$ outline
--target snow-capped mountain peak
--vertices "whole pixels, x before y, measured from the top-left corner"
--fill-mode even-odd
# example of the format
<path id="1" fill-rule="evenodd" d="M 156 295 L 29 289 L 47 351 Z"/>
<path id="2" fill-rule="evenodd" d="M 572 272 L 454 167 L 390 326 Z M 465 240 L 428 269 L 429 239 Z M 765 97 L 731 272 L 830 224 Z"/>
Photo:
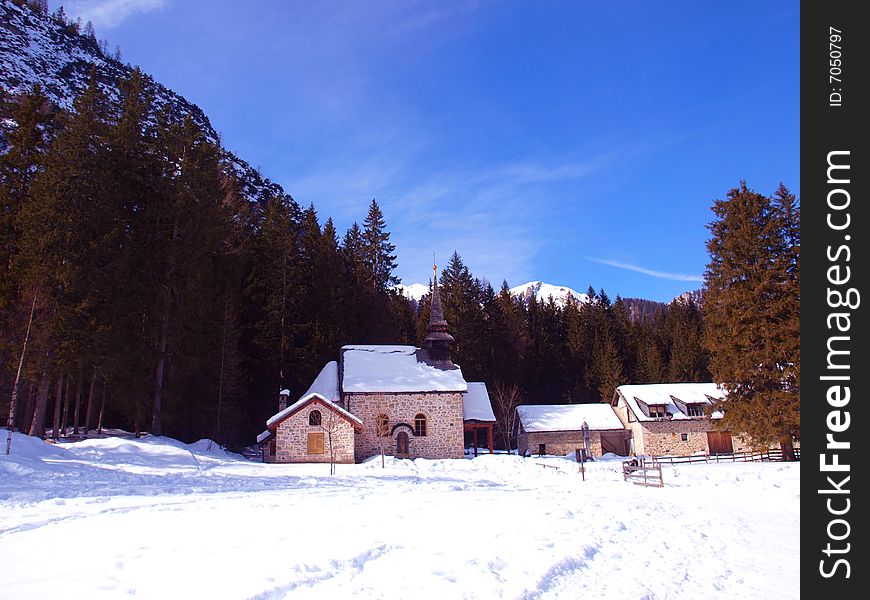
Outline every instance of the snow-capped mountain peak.
<path id="1" fill-rule="evenodd" d="M 570 298 L 579 303 L 585 303 L 589 301 L 588 295 L 584 293 L 580 293 L 570 287 L 554 285 L 540 281 L 532 281 L 509 289 L 513 295 L 521 298 L 524 302 L 529 300 L 534 295 L 538 301 L 547 302 L 551 296 L 557 305 L 565 305 Z"/>
<path id="2" fill-rule="evenodd" d="M 429 293 L 429 284 L 413 283 L 414 284 L 406 285 L 400 284 L 395 286 L 395 288 L 406 297 L 413 300 L 420 301 L 423 296 Z"/>

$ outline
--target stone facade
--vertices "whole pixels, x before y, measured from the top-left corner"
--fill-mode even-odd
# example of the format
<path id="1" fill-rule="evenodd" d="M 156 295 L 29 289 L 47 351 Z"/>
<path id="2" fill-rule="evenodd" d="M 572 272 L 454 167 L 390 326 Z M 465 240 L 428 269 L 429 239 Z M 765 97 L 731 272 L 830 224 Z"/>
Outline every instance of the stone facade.
<path id="1" fill-rule="evenodd" d="M 359 394 L 345 393 L 342 406 L 363 421 L 362 429 L 357 433 L 355 456 L 358 462 L 381 453 L 376 428 L 377 415 L 383 414 L 388 417 L 390 434 L 384 441 L 385 455 L 396 455 L 398 435 L 403 431 L 409 438 L 408 458 L 462 458 L 464 454 L 463 408 L 461 392 L 422 392 L 418 393 L 375 393 Z M 417 414 L 426 415 L 426 436 L 414 436 L 414 421 Z"/>
<path id="2" fill-rule="evenodd" d="M 697 418 L 645 421 L 638 421 L 621 397 L 615 409 L 617 415 L 632 435 L 633 452 L 639 455 L 659 456 L 666 455 L 682 456 L 709 452 L 707 431 L 720 431 L 715 422 L 706 417 Z M 745 437 L 734 435 L 732 439 L 733 451 L 738 452 L 752 450 L 753 448 Z"/>
<path id="3" fill-rule="evenodd" d="M 333 409 L 315 399 L 277 425 L 273 439 L 268 441 L 265 445 L 264 459 L 268 462 L 288 463 L 309 462 L 330 463 L 330 441 L 335 451 L 335 463 L 354 463 L 355 432 L 350 421 L 340 415 Z M 322 434 L 323 444 L 323 453 L 309 453 L 309 433 Z M 310 425 L 310 414 L 317 409 L 321 415 L 321 425 Z"/>
<path id="4" fill-rule="evenodd" d="M 539 454 L 540 445 L 545 444 L 545 454 L 563 456 L 569 454 L 574 455 L 576 449 L 583 449 L 583 436 L 582 431 L 555 431 L 551 432 L 520 432 L 517 437 L 518 452 L 522 455 L 528 450 L 533 455 Z M 591 457 L 599 457 L 603 454 L 601 446 L 601 436 L 599 431 L 589 430 L 590 445 L 589 452 Z"/>

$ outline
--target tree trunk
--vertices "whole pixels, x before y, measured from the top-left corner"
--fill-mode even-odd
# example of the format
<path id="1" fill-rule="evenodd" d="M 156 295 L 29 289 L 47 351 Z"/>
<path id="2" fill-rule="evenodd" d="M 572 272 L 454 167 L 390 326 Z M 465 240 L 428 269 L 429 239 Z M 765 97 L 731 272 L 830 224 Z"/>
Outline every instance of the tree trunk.
<path id="1" fill-rule="evenodd" d="M 97 373 L 97 368 L 93 367 L 91 379 L 90 380 L 88 398 L 84 426 L 83 428 L 85 437 L 89 436 L 89 428 L 92 421 L 94 402 L 94 392 Z"/>
<path id="2" fill-rule="evenodd" d="M 159 354 L 155 375 L 155 383 L 151 429 L 151 433 L 156 436 L 162 435 L 162 394 L 165 366 L 165 358 L 167 346 L 169 315 L 169 302 L 168 298 L 164 307 L 164 313 L 161 319 L 160 336 L 158 348 Z"/>
<path id="3" fill-rule="evenodd" d="M 783 457 L 783 461 L 796 461 L 795 455 L 794 448 L 791 437 L 787 436 L 780 439 L 780 445 L 782 452 Z"/>
<path id="4" fill-rule="evenodd" d="M 52 439 L 57 440 L 59 439 L 59 434 L 61 418 L 63 393 L 63 383 L 64 377 L 62 373 L 58 375 L 56 386 L 56 395 L 55 402 L 52 425 Z"/>
<path id="5" fill-rule="evenodd" d="M 170 242 L 169 264 L 167 272 L 164 301 L 160 322 L 160 334 L 158 342 L 159 357 L 156 368 L 151 431 L 152 435 L 158 436 L 162 434 L 162 395 L 168 338 L 173 278 L 175 269 L 174 245 L 178 237 L 178 218 L 176 217 Z"/>
<path id="6" fill-rule="evenodd" d="M 12 432 L 15 425 L 15 414 L 20 380 L 32 323 L 38 294 L 38 287 L 34 294 L 24 340 L 11 396 L 9 413 L 7 421 L 8 435 L 7 433 L 6 455 L 10 454 L 11 448 Z"/>
<path id="7" fill-rule="evenodd" d="M 228 310 L 229 298 L 225 290 L 225 302 L 223 320 L 222 342 L 221 355 L 221 361 L 217 402 L 216 418 L 213 436 L 214 441 L 219 443 L 222 405 L 222 400 L 224 379 L 226 358 L 227 340 Z"/>
<path id="8" fill-rule="evenodd" d="M 106 383 L 104 380 L 102 383 L 101 397 L 101 401 L 98 419 L 97 433 L 100 435 L 102 434 L 103 419 L 105 406 L 106 402 Z"/>
<path id="9" fill-rule="evenodd" d="M 36 402 L 37 390 L 37 382 L 30 380 L 28 386 L 28 390 L 24 406 L 20 416 L 18 419 L 18 427 L 19 431 L 28 431 L 32 420 Z"/>
<path id="10" fill-rule="evenodd" d="M 50 379 L 48 371 L 43 371 L 39 384 L 33 419 L 30 426 L 29 435 L 39 437 L 43 437 L 45 433 L 45 422 L 50 384 Z"/>
<path id="11" fill-rule="evenodd" d="M 76 385 L 76 394 L 73 418 L 73 435 L 78 437 L 79 431 L 78 432 L 79 424 L 81 400 L 82 384 L 83 371 L 80 367 Z"/>
<path id="12" fill-rule="evenodd" d="M 63 411 L 62 409 L 60 432 L 61 430 L 61 436 L 66 436 L 67 427 L 69 416 L 69 410 L 71 401 L 70 386 L 70 377 L 66 377 L 66 386 L 64 394 Z"/>

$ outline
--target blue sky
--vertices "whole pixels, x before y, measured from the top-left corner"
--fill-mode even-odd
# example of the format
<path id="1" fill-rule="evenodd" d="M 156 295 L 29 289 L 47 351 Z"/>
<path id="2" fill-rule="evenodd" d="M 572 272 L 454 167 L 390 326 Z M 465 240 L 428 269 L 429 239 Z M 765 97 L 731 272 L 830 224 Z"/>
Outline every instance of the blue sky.
<path id="1" fill-rule="evenodd" d="M 536 278 L 584 291 L 590 284 L 610 294 L 667 301 L 682 292 L 701 287 L 712 202 L 744 179 L 756 191 L 772 194 L 780 180 L 799 195 L 799 2 L 525 2 L 467 1 L 318 2 L 211 0 L 76 0 L 63 3 L 68 14 L 93 20 L 98 36 L 120 47 L 124 58 L 204 109 L 227 147 L 282 185 L 303 206 L 314 203 L 323 222 L 330 215 L 341 232 L 364 217 L 372 197 L 381 205 L 398 252 L 398 273 L 404 283 L 427 282 L 434 250 L 439 266 L 456 249 L 474 274 L 498 286 L 504 278 L 513 286 Z"/>

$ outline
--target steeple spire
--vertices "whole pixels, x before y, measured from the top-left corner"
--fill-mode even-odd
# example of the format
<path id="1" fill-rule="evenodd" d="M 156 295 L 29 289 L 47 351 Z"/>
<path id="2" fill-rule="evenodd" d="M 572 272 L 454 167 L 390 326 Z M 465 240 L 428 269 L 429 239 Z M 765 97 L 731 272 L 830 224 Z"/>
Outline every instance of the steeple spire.
<path id="1" fill-rule="evenodd" d="M 436 363 L 444 363 L 444 366 L 452 366 L 450 354 L 450 345 L 455 339 L 447 332 L 448 324 L 443 315 L 437 277 L 437 266 L 433 264 L 433 287 L 431 303 L 431 311 L 428 329 L 428 334 L 425 340 L 430 360 Z"/>

